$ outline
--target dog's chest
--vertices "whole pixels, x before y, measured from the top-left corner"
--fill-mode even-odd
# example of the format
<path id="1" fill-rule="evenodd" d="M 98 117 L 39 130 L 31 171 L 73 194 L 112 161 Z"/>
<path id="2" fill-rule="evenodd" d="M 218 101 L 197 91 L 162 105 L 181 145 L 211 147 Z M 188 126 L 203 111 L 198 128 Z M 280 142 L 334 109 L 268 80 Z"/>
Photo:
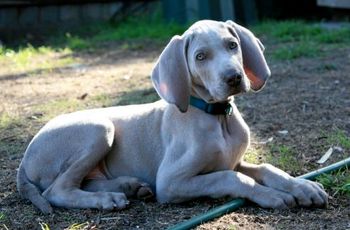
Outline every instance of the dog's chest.
<path id="1" fill-rule="evenodd" d="M 234 169 L 241 159 L 245 152 L 249 144 L 249 130 L 247 126 L 244 121 L 237 122 L 235 120 L 220 126 L 216 131 L 216 138 L 215 142 L 217 143 L 216 147 L 211 149 L 207 148 L 208 152 L 205 154 L 208 160 L 206 162 L 207 164 L 204 168 L 203 173 L 206 173 L 214 171 L 226 170 L 230 170 Z"/>
<path id="2" fill-rule="evenodd" d="M 234 143 L 236 144 L 231 144 L 227 145 L 225 149 L 221 150 L 222 151 L 213 152 L 212 157 L 212 159 L 206 168 L 206 171 L 213 171 L 230 170 L 234 169 L 241 159 L 246 149 L 246 146 L 242 143 Z"/>

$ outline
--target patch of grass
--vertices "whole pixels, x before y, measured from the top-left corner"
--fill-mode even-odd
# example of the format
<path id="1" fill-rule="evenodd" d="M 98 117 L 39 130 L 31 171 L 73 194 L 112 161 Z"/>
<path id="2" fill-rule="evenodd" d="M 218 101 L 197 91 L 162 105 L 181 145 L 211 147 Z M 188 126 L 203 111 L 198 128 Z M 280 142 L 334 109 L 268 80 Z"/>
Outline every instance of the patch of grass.
<path id="1" fill-rule="evenodd" d="M 19 153 L 24 151 L 24 148 L 23 143 L 26 139 L 27 134 L 23 132 L 23 128 L 25 127 L 25 120 L 20 118 L 16 116 L 12 116 L 7 113 L 3 112 L 0 116 L 0 153 L 7 155 L 10 155 Z"/>
<path id="2" fill-rule="evenodd" d="M 50 70 L 71 64 L 77 61 L 72 55 L 72 50 L 68 48 L 56 49 L 46 46 L 33 47 L 30 43 L 25 46 L 17 49 L 13 49 L 2 47 L 0 50 L 0 64 L 16 72 L 21 71 L 27 72 L 31 72 L 39 70 Z"/>
<path id="3" fill-rule="evenodd" d="M 245 161 L 249 163 L 258 164 L 264 161 L 266 156 L 265 155 L 265 151 L 261 148 L 249 148 L 245 154 L 244 155 L 244 161 Z"/>
<path id="4" fill-rule="evenodd" d="M 12 120 L 11 116 L 7 113 L 4 112 L 0 114 L 0 130 L 3 129 L 7 128 L 10 124 L 11 124 Z"/>
<path id="5" fill-rule="evenodd" d="M 163 20 L 160 14 L 154 15 L 142 15 L 135 17 L 130 17 L 118 24 L 106 23 L 90 24 L 70 33 L 64 32 L 59 32 L 51 37 L 47 38 L 46 46 L 35 46 L 28 44 L 18 47 L 12 48 L 0 46 L 0 65 L 6 66 L 18 72 L 18 70 L 28 72 L 38 70 L 52 69 L 61 67 L 78 62 L 80 61 L 72 55 L 74 51 L 91 50 L 99 47 L 103 42 L 116 41 L 130 41 L 130 39 L 150 39 L 158 41 L 162 41 L 170 39 L 173 35 L 182 33 L 187 27 L 172 23 L 168 23 Z M 136 49 L 143 45 L 135 46 L 127 45 L 123 49 Z"/>
<path id="6" fill-rule="evenodd" d="M 346 149 L 350 149 L 350 137 L 348 136 L 347 135 L 345 131 L 338 129 L 336 130 L 330 134 L 326 134 L 327 140 L 328 145 L 333 146 L 341 146 L 341 147 Z"/>
<path id="7" fill-rule="evenodd" d="M 2 221 L 6 219 L 6 214 L 4 212 L 0 212 L 0 221 Z"/>
<path id="8" fill-rule="evenodd" d="M 341 195 L 346 195 L 350 197 L 350 171 L 347 167 L 345 170 L 339 170 L 331 174 L 323 174 L 315 179 L 319 182 L 328 190 L 332 191 L 333 192 L 333 196 L 338 194 Z"/>
<path id="9" fill-rule="evenodd" d="M 296 157 L 296 153 L 293 150 L 293 149 L 285 145 L 270 145 L 271 149 L 271 154 L 270 154 L 266 156 L 267 162 L 268 162 L 287 172 L 295 174 L 296 172 L 300 171 L 301 167 L 301 166 Z"/>
<path id="10" fill-rule="evenodd" d="M 140 20 L 140 19 L 135 17 L 133 18 L 129 18 L 124 22 L 118 25 L 114 25 L 104 26 L 106 27 L 90 39 L 93 41 L 110 41 L 117 40 L 140 39 L 150 39 L 163 40 L 168 39 L 172 36 L 176 34 L 181 34 L 186 28 L 177 24 L 171 23 L 167 23 L 159 18 L 153 19 L 144 18 Z"/>
<path id="11" fill-rule="evenodd" d="M 316 36 L 315 35 L 315 40 L 321 43 L 325 43 L 329 44 L 334 43 L 345 43 L 350 41 L 350 29 L 348 28 L 341 28 L 339 29 L 332 29 L 334 30 L 326 29 L 322 29 L 322 32 Z"/>
<path id="12" fill-rule="evenodd" d="M 118 102 L 117 100 L 116 105 L 122 105 L 137 104 L 141 104 L 155 102 L 153 101 L 159 100 L 159 97 L 156 92 L 152 89 L 144 89 L 140 90 L 136 90 L 129 92 L 125 93 L 125 94 L 118 97 Z"/>
<path id="13" fill-rule="evenodd" d="M 87 40 L 89 39 L 84 39 L 78 36 L 77 35 L 73 36 L 69 33 L 67 33 L 65 34 L 66 40 L 66 44 L 69 49 L 76 50 L 81 50 L 86 49 L 92 47 L 91 41 Z"/>
<path id="14" fill-rule="evenodd" d="M 302 57 L 315 57 L 321 55 L 325 45 L 330 48 L 330 45 L 335 46 L 342 44 L 350 43 L 350 28 L 329 29 L 321 27 L 321 24 L 309 23 L 299 20 L 292 20 L 290 21 L 266 21 L 252 28 L 253 31 L 259 36 L 264 36 L 269 38 L 268 42 L 275 43 L 280 43 L 276 49 L 272 54 L 273 57 L 278 60 L 291 60 Z"/>
<path id="15" fill-rule="evenodd" d="M 25 121 L 26 120 L 22 119 L 16 115 L 10 114 L 6 112 L 4 112 L 0 114 L 0 131 L 3 135 L 5 130 L 9 130 L 12 132 L 17 131 L 15 130 L 20 129 L 25 125 Z"/>
<path id="16" fill-rule="evenodd" d="M 6 141 L 0 140 L 0 153 L 6 155 L 12 155 L 24 152 L 24 148 L 23 143 L 22 143 L 18 141 L 10 140 L 12 141 Z"/>
<path id="17" fill-rule="evenodd" d="M 93 104 L 97 104 L 100 107 L 105 107 L 109 106 L 113 104 L 113 96 L 111 95 L 103 94 L 99 94 L 101 95 L 93 96 L 91 99 L 91 100 Z"/>
<path id="18" fill-rule="evenodd" d="M 278 60 L 289 60 L 298 58 L 303 57 L 315 57 L 320 55 L 321 53 L 320 46 L 317 44 L 313 42 L 298 42 L 300 43 L 289 44 L 285 44 L 287 45 L 281 47 L 274 50 L 272 54 L 273 58 L 277 59 Z"/>
<path id="19" fill-rule="evenodd" d="M 319 43 L 325 44 L 334 43 L 345 43 L 350 41 L 350 28 L 329 29 L 321 27 L 321 25 L 314 23 L 310 23 L 300 20 L 289 20 L 285 21 L 266 21 L 261 23 L 254 27 L 253 26 L 253 31 L 260 35 L 265 35 L 280 42 L 288 42 L 309 41 L 313 41 Z"/>
<path id="20" fill-rule="evenodd" d="M 288 21 L 267 21 L 258 25 L 253 29 L 259 34 L 266 34 L 277 40 L 281 42 L 286 42 L 304 40 L 318 35 L 322 33 L 322 29 L 318 26 L 312 25 L 301 20 L 292 20 Z"/>
<path id="21" fill-rule="evenodd" d="M 72 50 L 88 50 L 96 48 L 103 42 L 116 41 L 128 41 L 134 39 L 150 39 L 158 41 L 162 41 L 167 40 L 175 34 L 182 34 L 187 27 L 174 23 L 169 23 L 164 21 L 160 12 L 158 11 L 152 14 L 141 14 L 129 17 L 118 23 L 102 22 L 104 23 L 94 23 L 83 27 L 69 33 L 60 34 L 49 39 L 49 43 L 56 47 L 66 47 Z"/>
<path id="22" fill-rule="evenodd" d="M 301 169 L 301 165 L 297 159 L 295 151 L 291 148 L 285 145 L 278 145 L 269 143 L 265 146 L 268 148 L 251 148 L 245 153 L 244 157 L 244 161 L 255 164 L 265 163 L 269 163 L 289 173 L 296 174 Z"/>
<path id="23" fill-rule="evenodd" d="M 43 116 L 39 118 L 41 122 L 45 122 L 51 119 L 60 114 L 72 112 L 84 109 L 86 106 L 85 102 L 81 100 L 75 99 L 60 99 L 40 105 L 34 107 L 33 110 L 38 112 L 44 114 Z"/>
<path id="24" fill-rule="evenodd" d="M 9 221 L 8 216 L 4 213 L 6 212 L 0 212 L 0 229 L 3 230 L 9 230 L 10 228 L 9 229 L 5 223 Z"/>

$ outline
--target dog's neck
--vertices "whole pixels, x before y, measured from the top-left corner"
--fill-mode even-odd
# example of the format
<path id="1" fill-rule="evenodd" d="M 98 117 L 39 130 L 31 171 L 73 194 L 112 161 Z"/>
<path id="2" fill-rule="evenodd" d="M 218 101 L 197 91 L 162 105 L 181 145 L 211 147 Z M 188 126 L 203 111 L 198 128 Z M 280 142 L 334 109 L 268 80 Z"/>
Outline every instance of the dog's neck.
<path id="1" fill-rule="evenodd" d="M 228 100 L 218 102 L 213 99 L 209 92 L 202 84 L 197 84 L 199 83 L 192 82 L 192 90 L 190 98 L 190 105 L 191 105 L 209 114 L 216 115 L 232 115 L 233 110 L 231 105 L 231 101 L 233 104 L 233 97 L 230 97 L 226 99 Z"/>
<path id="2" fill-rule="evenodd" d="M 232 104 L 231 106 L 230 100 L 226 101 L 227 102 L 208 103 L 202 99 L 199 98 L 194 96 L 191 96 L 190 99 L 190 105 L 191 105 L 209 114 L 216 115 L 232 115 L 233 111 Z"/>

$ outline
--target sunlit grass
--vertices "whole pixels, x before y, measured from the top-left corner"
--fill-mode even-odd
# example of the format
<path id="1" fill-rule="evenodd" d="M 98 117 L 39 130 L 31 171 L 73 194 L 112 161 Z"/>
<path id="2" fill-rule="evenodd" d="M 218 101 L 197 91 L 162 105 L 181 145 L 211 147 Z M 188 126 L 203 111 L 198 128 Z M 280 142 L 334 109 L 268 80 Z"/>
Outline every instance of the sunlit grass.
<path id="1" fill-rule="evenodd" d="M 44 223 L 39 223 L 39 224 L 41 228 L 41 230 L 50 230 L 50 228 L 48 224 Z"/>
<path id="2" fill-rule="evenodd" d="M 71 64 L 77 61 L 72 55 L 72 50 L 68 48 L 58 49 L 53 49 L 52 47 L 46 46 L 33 47 L 32 45 L 28 44 L 24 47 L 21 47 L 17 49 L 13 49 L 2 47 L 0 49 L 0 64 L 9 72 L 13 72 L 18 73 L 23 72 L 48 71 Z"/>
<path id="3" fill-rule="evenodd" d="M 258 148 L 250 147 L 244 155 L 244 161 L 255 164 L 259 164 L 264 162 L 265 160 L 267 151 L 266 150 L 262 148 Z"/>
<path id="4" fill-rule="evenodd" d="M 35 111 L 42 113 L 43 115 L 40 119 L 41 122 L 46 122 L 60 114 L 72 112 L 80 110 L 87 108 L 86 107 L 85 103 L 81 100 L 75 99 L 59 99 L 57 100 L 56 100 L 41 104 L 33 107 L 32 110 Z"/>
<path id="5" fill-rule="evenodd" d="M 38 71 L 49 71 L 53 69 L 63 67 L 80 61 L 74 57 L 73 53 L 80 52 L 85 50 L 90 51 L 100 47 L 102 43 L 114 41 L 120 41 L 129 42 L 133 40 L 150 39 L 154 41 L 166 41 L 176 34 L 181 34 L 186 28 L 186 26 L 181 26 L 177 24 L 165 22 L 159 13 L 154 15 L 140 15 L 136 17 L 130 17 L 126 19 L 121 23 L 106 23 L 91 24 L 70 32 L 59 31 L 54 35 L 46 39 L 45 45 L 38 46 L 34 46 L 30 44 L 26 44 L 19 47 L 8 47 L 4 46 L 0 47 L 0 65 L 5 66 L 5 71 L 0 71 L 0 76 L 10 72 L 16 74 L 23 72 L 27 73 L 35 73 Z M 143 45 L 138 43 L 137 45 L 133 45 L 127 44 L 123 49 L 131 49 L 142 48 Z"/>
<path id="6" fill-rule="evenodd" d="M 274 143 L 269 143 L 262 146 L 258 146 L 252 145 L 247 151 L 244 156 L 244 161 L 255 164 L 269 163 L 281 169 L 290 173 L 295 174 L 300 170 L 302 166 L 298 161 L 296 153 L 292 147 L 286 145 Z"/>

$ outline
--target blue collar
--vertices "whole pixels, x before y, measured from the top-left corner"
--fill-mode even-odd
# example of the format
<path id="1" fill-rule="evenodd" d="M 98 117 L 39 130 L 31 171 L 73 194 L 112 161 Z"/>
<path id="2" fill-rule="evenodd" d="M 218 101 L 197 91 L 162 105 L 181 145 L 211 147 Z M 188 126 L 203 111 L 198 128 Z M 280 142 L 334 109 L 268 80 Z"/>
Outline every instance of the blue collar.
<path id="1" fill-rule="evenodd" d="M 233 109 L 230 103 L 228 102 L 208 103 L 201 99 L 191 96 L 190 99 L 190 105 L 191 105 L 209 114 L 216 115 L 232 115 L 233 111 Z"/>

